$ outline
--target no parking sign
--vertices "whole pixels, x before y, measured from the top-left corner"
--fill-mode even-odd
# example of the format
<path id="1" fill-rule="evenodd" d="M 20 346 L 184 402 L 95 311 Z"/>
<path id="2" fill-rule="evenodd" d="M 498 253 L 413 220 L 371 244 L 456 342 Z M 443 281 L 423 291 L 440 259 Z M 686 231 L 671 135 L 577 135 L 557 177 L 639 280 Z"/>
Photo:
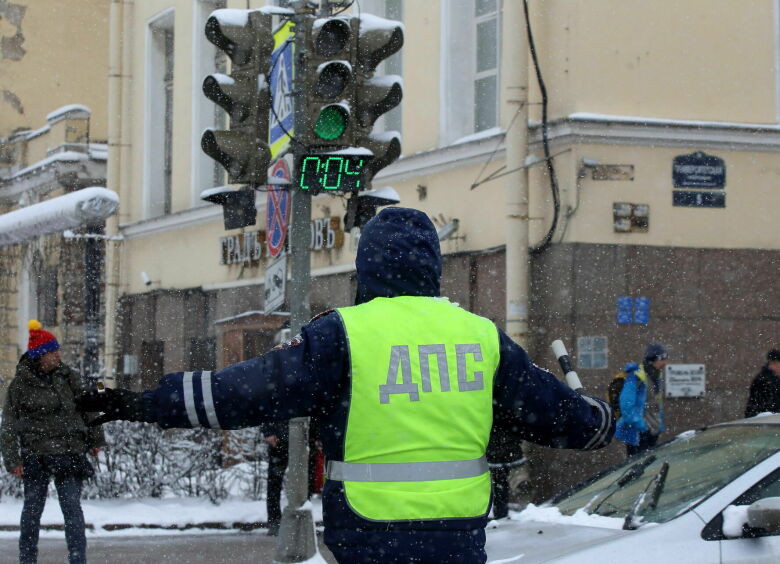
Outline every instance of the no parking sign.
<path id="1" fill-rule="evenodd" d="M 268 192 L 266 210 L 266 243 L 269 256 L 274 257 L 278 256 L 283 249 L 289 223 L 290 211 L 290 196 L 286 186 L 271 184 Z M 286 180 L 289 184 L 290 176 L 290 171 L 286 160 L 282 158 L 276 161 L 271 170 L 271 177 Z"/>

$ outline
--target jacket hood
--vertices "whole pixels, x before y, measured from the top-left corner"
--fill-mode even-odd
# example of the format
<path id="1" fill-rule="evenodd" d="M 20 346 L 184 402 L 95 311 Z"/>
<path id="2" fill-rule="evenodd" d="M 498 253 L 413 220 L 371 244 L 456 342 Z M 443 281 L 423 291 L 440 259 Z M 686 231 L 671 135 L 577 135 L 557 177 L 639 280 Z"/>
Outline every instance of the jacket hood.
<path id="1" fill-rule="evenodd" d="M 418 296 L 439 297 L 442 262 L 439 242 L 435 227 L 427 215 L 418 210 L 396 207 L 384 209 L 366 224 L 359 240 L 356 259 L 357 283 L 356 305 L 367 302 L 377 297 Z"/>

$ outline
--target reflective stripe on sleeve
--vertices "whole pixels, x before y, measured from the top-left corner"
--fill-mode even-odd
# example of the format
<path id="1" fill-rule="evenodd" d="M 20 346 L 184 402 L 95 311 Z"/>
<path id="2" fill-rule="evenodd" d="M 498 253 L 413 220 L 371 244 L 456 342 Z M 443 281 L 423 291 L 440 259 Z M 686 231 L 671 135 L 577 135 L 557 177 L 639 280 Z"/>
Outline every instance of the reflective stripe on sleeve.
<path id="1" fill-rule="evenodd" d="M 193 372 L 184 372 L 182 379 L 182 384 L 185 407 L 190 423 L 193 427 L 197 427 L 201 426 L 197 416 L 197 414 L 194 397 L 193 382 Z"/>
<path id="2" fill-rule="evenodd" d="M 210 428 L 220 429 L 220 426 L 217 417 L 215 407 L 213 402 L 213 398 L 211 386 L 211 371 L 204 371 L 201 375 L 201 383 L 202 389 L 203 405 Z"/>
<path id="3" fill-rule="evenodd" d="M 477 459 L 454 461 L 446 461 L 403 463 L 352 463 L 337 461 L 327 461 L 326 477 L 331 480 L 338 481 L 367 482 L 411 482 L 462 479 L 479 476 L 490 470 L 485 456 Z"/>
<path id="4" fill-rule="evenodd" d="M 605 446 L 607 437 L 609 430 L 609 425 L 611 418 L 611 410 L 605 403 L 583 395 L 582 397 L 585 401 L 599 410 L 602 419 L 599 429 L 585 446 L 582 450 L 589 450 L 599 448 Z"/>

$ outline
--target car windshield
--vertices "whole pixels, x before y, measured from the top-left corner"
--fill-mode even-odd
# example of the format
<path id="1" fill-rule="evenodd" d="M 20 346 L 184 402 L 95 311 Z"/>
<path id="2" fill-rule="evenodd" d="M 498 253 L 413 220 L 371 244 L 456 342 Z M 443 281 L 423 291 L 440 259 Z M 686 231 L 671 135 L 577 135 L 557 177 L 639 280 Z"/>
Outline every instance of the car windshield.
<path id="1" fill-rule="evenodd" d="M 669 467 L 663 490 L 655 507 L 640 509 L 639 514 L 645 522 L 665 522 L 687 511 L 752 467 L 780 450 L 780 425 L 733 425 L 711 428 L 695 433 L 685 434 L 644 456 L 633 459 L 593 481 L 564 495 L 555 504 L 562 514 L 571 515 L 580 509 L 603 516 L 623 518 L 631 509 L 638 497 L 658 473 L 665 461 Z"/>

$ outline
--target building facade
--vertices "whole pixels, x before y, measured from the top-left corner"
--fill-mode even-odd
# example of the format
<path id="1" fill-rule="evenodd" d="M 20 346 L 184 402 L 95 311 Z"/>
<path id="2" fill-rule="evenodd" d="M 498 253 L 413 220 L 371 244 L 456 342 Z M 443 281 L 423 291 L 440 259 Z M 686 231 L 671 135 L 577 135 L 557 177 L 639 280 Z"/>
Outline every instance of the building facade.
<path id="1" fill-rule="evenodd" d="M 0 209 L 4 215 L 91 186 L 105 186 L 106 164 L 108 50 L 107 3 L 97 0 L 68 4 L 51 0 L 0 2 Z M 85 319 L 85 240 L 79 237 L 79 228 L 69 238 L 60 233 L 45 235 L 21 224 L 11 225 L 0 215 L 0 401 L 4 398 L 5 387 L 12 377 L 19 357 L 27 349 L 28 319 L 38 318 L 46 328 L 56 334 L 62 346 L 64 361 L 79 367 L 84 351 Z"/>
<path id="2" fill-rule="evenodd" d="M 780 133 L 780 3 L 776 0 L 747 0 L 737 9 L 727 0 L 677 2 L 529 0 L 534 57 L 510 56 L 514 34 L 527 31 L 525 21 L 506 21 L 507 0 L 365 0 L 360 10 L 404 20 L 406 45 L 386 69 L 404 77 L 402 109 L 385 117 L 379 127 L 402 131 L 403 157 L 375 177 L 374 187 L 393 186 L 404 205 L 424 210 L 439 227 L 458 226 L 441 244 L 445 257 L 443 294 L 503 326 L 506 319 L 506 196 L 523 171 L 506 170 L 506 133 L 523 126 L 503 78 L 511 65 L 526 65 L 530 75 L 528 97 L 530 244 L 536 247 L 555 224 L 550 244 L 530 257 L 529 350 L 538 364 L 554 367 L 549 342 L 561 337 L 571 349 L 585 386 L 602 396 L 612 375 L 628 361 L 639 360 L 647 342 L 665 343 L 673 364 L 705 367 L 690 396 L 678 386 L 666 400 L 670 433 L 741 416 L 750 379 L 778 337 L 778 270 L 780 243 L 773 233 Z M 225 232 L 221 208 L 201 201 L 201 191 L 225 183 L 223 172 L 199 150 L 202 129 L 224 125 L 224 116 L 200 92 L 204 75 L 227 68 L 222 56 L 204 39 L 203 26 L 213 8 L 247 8 L 247 2 L 208 0 L 149 0 L 111 3 L 113 29 L 122 31 L 111 52 L 121 66 L 109 103 L 117 108 L 109 138 L 109 187 L 120 193 L 121 212 L 114 231 L 120 236 L 107 283 L 116 290 L 107 304 L 107 363 L 117 381 L 138 388 L 150 386 L 165 372 L 184 369 L 213 369 L 263 352 L 284 334 L 290 304 L 266 315 L 264 277 L 270 259 L 264 247 L 267 193 L 257 192 L 257 226 Z M 343 231 L 344 198 L 319 195 L 313 199 L 311 313 L 353 302 L 355 237 Z M 582 464 L 581 454 L 549 453 L 533 458 L 546 466 L 539 492 L 554 490 L 623 455 L 619 444 Z M 543 141 L 546 136 L 555 175 L 545 166 Z"/>

